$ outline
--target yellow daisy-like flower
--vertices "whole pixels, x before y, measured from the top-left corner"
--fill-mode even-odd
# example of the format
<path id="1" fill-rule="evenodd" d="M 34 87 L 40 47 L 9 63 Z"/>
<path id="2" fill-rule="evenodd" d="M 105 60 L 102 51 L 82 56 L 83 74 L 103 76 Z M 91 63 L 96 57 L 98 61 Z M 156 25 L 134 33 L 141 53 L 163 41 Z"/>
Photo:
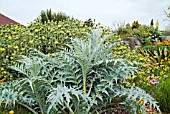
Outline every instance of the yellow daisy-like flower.
<path id="1" fill-rule="evenodd" d="M 59 24 L 58 27 L 59 27 L 63 26 Z"/>
<path id="2" fill-rule="evenodd" d="M 54 53 L 50 55 L 54 57 L 56 55 Z"/>
<path id="3" fill-rule="evenodd" d="M 5 51 L 5 48 L 0 48 L 0 51 Z"/>
<path id="4" fill-rule="evenodd" d="M 135 75 L 131 78 L 134 79 L 138 76 Z"/>
<path id="5" fill-rule="evenodd" d="M 135 86 L 135 83 L 131 84 L 134 86 Z"/>
<path id="6" fill-rule="evenodd" d="M 10 113 L 8 114 L 14 114 L 14 111 L 12 110 L 8 112 Z"/>
<path id="7" fill-rule="evenodd" d="M 142 57 L 140 57 L 139 60 L 144 60 L 144 58 Z"/>
<path id="8" fill-rule="evenodd" d="M 19 47 L 18 46 L 14 46 L 14 49 L 18 49 Z"/>
<path id="9" fill-rule="evenodd" d="M 126 86 L 129 86 L 131 84 L 128 82 L 127 81 Z"/>
<path id="10" fill-rule="evenodd" d="M 5 71 L 2 73 L 7 74 L 7 72 Z"/>
<path id="11" fill-rule="evenodd" d="M 138 102 L 140 103 L 138 104 L 143 105 L 144 101 L 144 99 L 143 99 Z"/>
<path id="12" fill-rule="evenodd" d="M 69 29 L 68 31 L 67 29 L 66 33 L 70 33 Z"/>
<path id="13" fill-rule="evenodd" d="M 42 40 L 45 40 L 46 39 L 45 36 L 42 36 Z"/>
<path id="14" fill-rule="evenodd" d="M 147 86 L 151 86 L 151 84 L 149 83 L 147 83 Z"/>
<path id="15" fill-rule="evenodd" d="M 57 41 L 55 41 L 55 44 L 59 44 L 59 42 Z"/>
<path id="16" fill-rule="evenodd" d="M 35 31 L 37 34 L 38 30 L 39 29 L 35 29 L 34 33 Z"/>
<path id="17" fill-rule="evenodd" d="M 26 48 L 21 48 L 22 51 L 26 50 L 24 49 Z"/>
<path id="18" fill-rule="evenodd" d="M 30 40 L 29 43 L 32 44 L 33 44 L 33 40 Z"/>
<path id="19" fill-rule="evenodd" d="M 137 110 L 138 114 L 142 113 L 141 112 L 139 109 L 138 112 Z"/>
<path id="20" fill-rule="evenodd" d="M 2 71 L 5 69 L 2 67 L 1 70 Z"/>
<path id="21" fill-rule="evenodd" d="M 144 81 L 140 80 L 139 79 L 139 83 L 142 83 Z"/>
<path id="22" fill-rule="evenodd" d="M 8 40 L 12 40 L 12 37 L 10 36 L 9 35 Z"/>
<path id="23" fill-rule="evenodd" d="M 120 46 L 120 44 L 117 44 L 117 46 Z"/>

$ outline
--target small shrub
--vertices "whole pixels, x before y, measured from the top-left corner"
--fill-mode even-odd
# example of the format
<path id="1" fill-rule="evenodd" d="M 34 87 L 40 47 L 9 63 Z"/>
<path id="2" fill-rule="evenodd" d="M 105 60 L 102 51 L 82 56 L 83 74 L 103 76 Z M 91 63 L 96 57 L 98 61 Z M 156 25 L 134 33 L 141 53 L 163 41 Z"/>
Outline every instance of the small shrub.
<path id="1" fill-rule="evenodd" d="M 170 77 L 168 77 L 168 78 L 158 85 L 157 84 L 156 89 L 153 89 L 153 96 L 157 101 L 159 105 L 162 112 L 166 112 L 169 113 L 170 111 Z"/>

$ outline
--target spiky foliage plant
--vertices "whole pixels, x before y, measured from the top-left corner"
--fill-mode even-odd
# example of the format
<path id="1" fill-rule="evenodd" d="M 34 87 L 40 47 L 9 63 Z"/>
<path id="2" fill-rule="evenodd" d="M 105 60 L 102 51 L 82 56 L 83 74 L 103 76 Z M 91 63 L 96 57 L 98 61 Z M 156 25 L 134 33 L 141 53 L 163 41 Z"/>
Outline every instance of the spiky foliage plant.
<path id="1" fill-rule="evenodd" d="M 5 101 L 7 106 L 9 104 L 8 99 L 12 98 L 10 104 L 12 101 L 13 105 L 16 102 L 26 107 L 35 114 L 39 113 L 44 114 L 54 114 L 61 113 L 65 114 L 69 113 L 74 114 L 81 114 L 79 113 L 87 114 L 100 113 L 102 108 L 100 107 L 105 107 L 106 104 L 110 104 L 115 102 L 115 97 L 121 98 L 126 102 L 132 101 L 132 104 L 128 106 L 130 107 L 132 113 L 136 113 L 138 108 L 141 109 L 141 113 L 145 113 L 145 104 L 149 102 L 151 106 L 155 107 L 160 112 L 159 108 L 153 98 L 143 90 L 137 87 L 130 86 L 125 86 L 123 82 L 126 82 L 126 76 L 134 74 L 134 72 L 137 72 L 137 68 L 132 65 L 134 63 L 126 64 L 126 59 L 114 59 L 112 52 L 113 47 L 118 43 L 110 44 L 104 44 L 104 42 L 110 35 L 102 36 L 102 32 L 99 30 L 92 30 L 92 34 L 89 34 L 87 40 L 77 39 L 71 39 L 71 44 L 64 49 L 58 52 L 54 53 L 52 57 L 50 57 L 36 50 L 32 50 L 30 57 L 23 56 L 23 58 L 19 60 L 19 65 L 9 67 L 23 74 L 23 77 L 15 81 L 16 87 L 12 88 L 12 90 L 15 90 L 15 94 L 12 94 L 12 97 L 8 97 L 7 101 L 5 94 L 1 92 L 0 101 Z M 2 85 L 1 87 L 1 91 L 10 90 Z M 108 112 L 109 109 L 105 108 L 102 112 Z M 140 103 L 142 99 L 143 103 Z"/>

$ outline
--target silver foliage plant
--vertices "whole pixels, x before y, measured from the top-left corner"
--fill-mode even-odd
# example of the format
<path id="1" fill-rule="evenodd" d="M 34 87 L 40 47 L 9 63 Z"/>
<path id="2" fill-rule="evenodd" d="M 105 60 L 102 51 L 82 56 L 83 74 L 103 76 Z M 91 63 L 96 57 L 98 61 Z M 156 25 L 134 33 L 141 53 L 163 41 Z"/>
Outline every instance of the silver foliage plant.
<path id="1" fill-rule="evenodd" d="M 145 108 L 145 103 L 148 103 L 155 108 L 161 113 L 156 101 L 148 94 L 143 90 L 138 87 L 134 87 L 130 85 L 127 87 L 121 83 L 126 81 L 126 76 L 130 76 L 134 74 L 134 72 L 138 72 L 137 68 L 132 63 L 128 65 L 126 59 L 114 59 L 112 51 L 113 47 L 120 42 L 116 42 L 113 44 L 104 44 L 105 40 L 111 36 L 109 35 L 103 36 L 102 31 L 98 30 L 92 30 L 92 33 L 88 35 L 88 40 L 76 39 L 71 39 L 71 44 L 66 46 L 66 48 L 55 53 L 55 56 L 49 56 L 42 53 L 35 49 L 30 49 L 31 56 L 24 56 L 19 60 L 17 65 L 8 67 L 24 75 L 20 78 L 11 82 L 0 83 L 0 103 L 5 102 L 7 107 L 9 105 L 14 105 L 17 103 L 25 107 L 35 114 L 41 113 L 42 114 L 65 114 L 69 113 L 74 114 L 83 114 L 101 113 L 102 108 L 107 104 L 115 103 L 115 98 L 122 98 L 126 102 L 131 102 L 130 107 L 130 112 L 135 113 L 137 112 L 137 108 L 140 100 L 144 100 L 144 103 L 141 107 L 140 105 L 142 113 L 146 113 Z"/>

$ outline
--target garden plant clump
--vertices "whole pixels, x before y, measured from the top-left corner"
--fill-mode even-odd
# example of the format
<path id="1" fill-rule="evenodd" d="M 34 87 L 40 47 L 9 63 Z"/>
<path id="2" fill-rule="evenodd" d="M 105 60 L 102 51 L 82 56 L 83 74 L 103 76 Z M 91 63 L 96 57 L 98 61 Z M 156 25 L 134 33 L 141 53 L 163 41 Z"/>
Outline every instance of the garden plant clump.
<path id="1" fill-rule="evenodd" d="M 117 112 L 139 114 L 139 113 L 143 114 L 151 112 L 155 113 L 170 112 L 168 103 L 169 99 L 168 95 L 169 72 L 170 62 L 169 41 L 163 41 L 159 39 L 163 35 L 163 31 L 159 31 L 158 26 L 159 24 L 157 20 L 156 25 L 141 25 L 138 21 L 134 21 L 132 25 L 120 26 L 114 34 L 112 30 L 95 23 L 90 19 L 84 22 L 77 19 L 65 16 L 63 20 L 56 21 L 50 20 L 43 21 L 39 18 L 25 27 L 21 25 L 6 25 L 0 26 L 0 71 L 0 113 L 22 113 L 27 112 L 31 114 L 70 114 L 94 114 L 98 113 L 100 114 Z M 142 42 L 142 45 L 133 44 L 132 40 L 128 43 L 123 41 L 123 38 L 140 38 Z M 48 13 L 53 16 L 49 9 Z"/>

